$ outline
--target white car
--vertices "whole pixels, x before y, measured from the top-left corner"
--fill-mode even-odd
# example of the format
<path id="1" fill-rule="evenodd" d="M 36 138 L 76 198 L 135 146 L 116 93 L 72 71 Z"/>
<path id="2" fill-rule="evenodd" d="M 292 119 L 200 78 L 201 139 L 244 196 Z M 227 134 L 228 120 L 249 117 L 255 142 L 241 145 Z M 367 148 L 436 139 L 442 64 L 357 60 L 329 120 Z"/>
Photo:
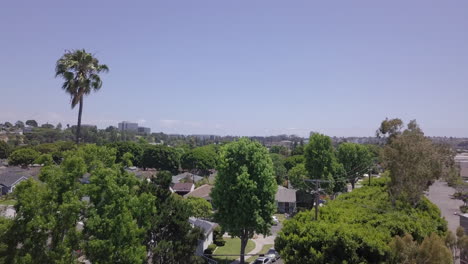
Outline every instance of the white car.
<path id="1" fill-rule="evenodd" d="M 269 264 L 273 263 L 270 261 L 272 260 L 266 257 L 259 257 L 261 258 L 257 258 L 253 263 L 254 264 Z"/>
<path id="2" fill-rule="evenodd" d="M 276 226 L 279 222 L 279 221 L 276 216 L 272 216 L 274 226 L 275 224 Z"/>

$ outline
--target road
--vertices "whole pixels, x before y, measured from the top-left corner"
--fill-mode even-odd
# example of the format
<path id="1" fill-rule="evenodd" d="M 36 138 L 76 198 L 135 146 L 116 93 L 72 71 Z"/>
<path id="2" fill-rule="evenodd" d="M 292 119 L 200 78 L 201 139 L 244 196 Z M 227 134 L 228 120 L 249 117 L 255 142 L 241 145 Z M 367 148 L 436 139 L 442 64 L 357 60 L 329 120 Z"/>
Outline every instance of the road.
<path id="1" fill-rule="evenodd" d="M 448 186 L 447 183 L 440 181 L 436 181 L 429 189 L 427 196 L 429 200 L 438 206 L 440 210 L 442 215 L 447 221 L 449 230 L 455 234 L 456 230 L 459 225 L 459 216 L 454 214 L 454 212 L 460 212 L 459 207 L 464 204 L 461 200 L 451 199 L 452 195 L 455 193 L 455 189 Z"/>

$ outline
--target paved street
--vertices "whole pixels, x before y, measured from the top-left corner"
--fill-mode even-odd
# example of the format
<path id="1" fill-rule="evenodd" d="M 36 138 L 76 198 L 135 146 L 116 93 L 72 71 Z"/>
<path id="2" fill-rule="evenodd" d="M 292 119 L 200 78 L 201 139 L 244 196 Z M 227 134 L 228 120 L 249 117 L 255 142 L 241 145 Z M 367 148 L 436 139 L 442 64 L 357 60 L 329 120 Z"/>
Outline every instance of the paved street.
<path id="1" fill-rule="evenodd" d="M 448 228 L 455 234 L 456 230 L 459 225 L 459 216 L 454 214 L 454 212 L 460 212 L 459 207 L 464 204 L 461 200 L 457 200 L 451 198 L 455 191 L 455 190 L 447 185 L 447 183 L 439 181 L 436 181 L 431 187 L 430 185 L 429 191 L 427 196 L 429 200 L 438 206 L 441 211 L 442 216 L 447 220 L 448 224 Z"/>

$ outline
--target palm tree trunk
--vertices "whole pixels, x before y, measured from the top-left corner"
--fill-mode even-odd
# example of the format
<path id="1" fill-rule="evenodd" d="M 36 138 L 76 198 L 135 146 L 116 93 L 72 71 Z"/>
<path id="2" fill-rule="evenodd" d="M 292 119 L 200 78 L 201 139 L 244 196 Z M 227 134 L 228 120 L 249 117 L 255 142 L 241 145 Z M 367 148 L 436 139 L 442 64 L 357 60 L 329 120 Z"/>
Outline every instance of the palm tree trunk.
<path id="1" fill-rule="evenodd" d="M 80 143 L 81 121 L 83 105 L 83 97 L 81 97 L 79 105 L 78 121 L 77 125 L 76 142 L 78 144 Z"/>

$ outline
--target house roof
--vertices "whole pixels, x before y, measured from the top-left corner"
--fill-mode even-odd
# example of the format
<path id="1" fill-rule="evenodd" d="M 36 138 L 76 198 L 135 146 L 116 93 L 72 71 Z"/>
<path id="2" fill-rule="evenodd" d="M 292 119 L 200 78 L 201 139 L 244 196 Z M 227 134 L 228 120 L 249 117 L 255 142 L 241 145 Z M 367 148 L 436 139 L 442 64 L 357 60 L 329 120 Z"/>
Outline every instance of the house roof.
<path id="1" fill-rule="evenodd" d="M 282 186 L 278 186 L 278 190 L 275 196 L 275 200 L 278 202 L 296 202 L 296 190 L 293 189 L 289 189 Z"/>
<path id="2" fill-rule="evenodd" d="M 196 227 L 197 227 L 201 228 L 204 232 L 205 237 L 209 235 L 217 225 L 218 224 L 208 221 L 197 218 L 191 217 L 190 216 L 189 221 L 190 223 Z"/>
<path id="3" fill-rule="evenodd" d="M 207 200 L 209 200 L 211 199 L 210 194 L 213 187 L 214 186 L 210 185 L 204 184 L 191 192 L 185 195 L 187 197 L 191 196 L 192 197 L 196 197 L 203 198 Z"/>
<path id="4" fill-rule="evenodd" d="M 0 175 L 0 184 L 9 187 L 13 185 L 22 179 L 27 179 L 23 174 L 14 172 L 8 172 L 8 171 L 1 174 Z"/>
<path id="5" fill-rule="evenodd" d="M 18 167 L 3 167 L 1 168 L 0 169 L 0 184 L 10 187 L 11 186 L 17 182 L 23 177 L 27 179 L 31 177 L 35 177 L 39 174 L 40 168 L 40 167 L 25 169 Z"/>
<path id="6" fill-rule="evenodd" d="M 176 192 L 190 192 L 194 186 L 193 183 L 177 183 L 171 188 Z"/>
<path id="7" fill-rule="evenodd" d="M 203 179 L 204 177 L 187 172 L 183 172 L 185 173 L 182 173 L 172 177 L 172 183 L 178 183 L 183 179 L 187 179 L 194 180 L 194 182 L 197 182 Z"/>

